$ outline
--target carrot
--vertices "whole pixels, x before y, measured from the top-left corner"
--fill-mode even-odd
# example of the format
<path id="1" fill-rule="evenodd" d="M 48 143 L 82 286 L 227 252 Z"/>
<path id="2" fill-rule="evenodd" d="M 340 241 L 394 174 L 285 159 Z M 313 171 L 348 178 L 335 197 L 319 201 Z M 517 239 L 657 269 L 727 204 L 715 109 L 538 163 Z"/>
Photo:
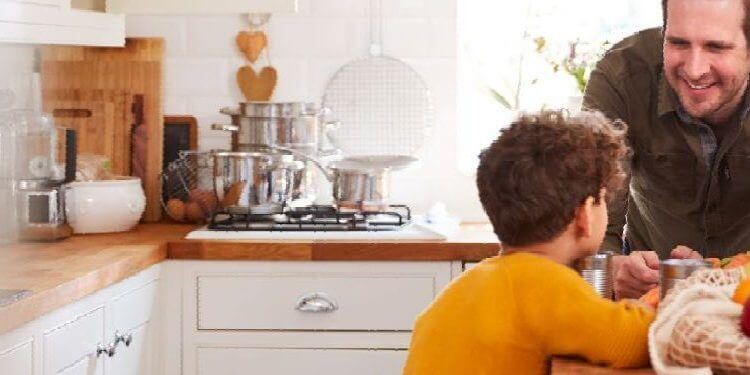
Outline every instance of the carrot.
<path id="1" fill-rule="evenodd" d="M 704 260 L 712 264 L 712 268 L 721 268 L 721 260 L 718 258 L 705 258 Z"/>
<path id="2" fill-rule="evenodd" d="M 640 297 L 639 301 L 648 305 L 654 308 L 658 307 L 660 300 L 660 287 L 655 287 L 650 290 Z"/>
<path id="3" fill-rule="evenodd" d="M 745 253 L 741 253 L 732 257 L 730 261 L 724 268 L 734 268 L 743 266 L 749 262 L 750 261 L 750 257 Z"/>

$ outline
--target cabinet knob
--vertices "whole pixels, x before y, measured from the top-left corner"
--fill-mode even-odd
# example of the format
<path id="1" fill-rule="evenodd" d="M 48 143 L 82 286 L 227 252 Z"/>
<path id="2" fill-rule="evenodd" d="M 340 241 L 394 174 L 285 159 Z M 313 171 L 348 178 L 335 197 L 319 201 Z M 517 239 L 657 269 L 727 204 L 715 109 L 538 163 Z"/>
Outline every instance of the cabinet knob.
<path id="1" fill-rule="evenodd" d="M 124 343 L 126 347 L 129 347 L 132 342 L 133 338 L 132 333 L 124 334 L 116 330 L 115 334 L 114 345 L 117 346 L 120 342 Z"/>
<path id="2" fill-rule="evenodd" d="M 295 309 L 302 312 L 325 313 L 336 311 L 338 309 L 338 305 L 334 299 L 333 299 L 325 293 L 321 292 L 311 292 L 313 293 L 308 293 L 299 298 L 296 304 Z"/>
<path id="3" fill-rule="evenodd" d="M 115 349 L 116 345 L 111 343 L 111 344 L 106 345 L 106 346 L 100 343 L 97 345 L 96 352 L 96 356 L 98 357 L 102 355 L 103 354 L 107 354 L 108 357 L 112 357 L 115 355 L 116 351 Z"/>

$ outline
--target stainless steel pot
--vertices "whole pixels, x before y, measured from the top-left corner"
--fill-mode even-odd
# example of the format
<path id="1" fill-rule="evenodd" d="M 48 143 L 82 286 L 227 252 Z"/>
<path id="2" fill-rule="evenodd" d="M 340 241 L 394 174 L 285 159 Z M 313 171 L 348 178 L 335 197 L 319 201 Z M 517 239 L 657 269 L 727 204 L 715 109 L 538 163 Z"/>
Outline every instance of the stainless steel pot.
<path id="1" fill-rule="evenodd" d="M 333 185 L 333 196 L 335 204 L 340 208 L 368 211 L 382 211 L 388 209 L 390 190 L 390 175 L 391 171 L 403 168 L 417 160 L 413 157 L 405 156 L 379 156 L 381 155 L 347 157 L 339 161 L 333 162 L 327 168 L 318 160 L 292 149 L 275 147 L 275 149 L 295 155 L 316 165 Z"/>
<path id="2" fill-rule="evenodd" d="M 303 102 L 240 102 L 238 113 L 245 116 L 258 117 L 294 117 L 302 115 L 317 115 L 328 110 L 318 108 L 315 103 Z"/>
<path id="3" fill-rule="evenodd" d="M 315 113 L 301 114 L 294 116 L 249 116 L 236 109 L 223 108 L 219 111 L 231 117 L 231 124 L 213 124 L 212 129 L 232 132 L 232 149 L 236 151 L 261 146 L 270 147 L 277 146 L 291 148 L 310 154 L 335 154 L 339 152 L 336 148 L 334 132 L 339 126 L 338 122 L 333 121 L 323 122 L 326 111 L 319 111 Z M 291 104 L 289 103 L 268 103 L 272 104 Z"/>
<path id="4" fill-rule="evenodd" d="M 269 214 L 282 212 L 284 206 L 291 200 L 295 173 L 304 167 L 303 163 L 294 160 L 293 155 L 274 154 L 255 152 L 215 152 L 214 157 L 214 188 L 223 208 L 230 213 L 238 213 Z"/>

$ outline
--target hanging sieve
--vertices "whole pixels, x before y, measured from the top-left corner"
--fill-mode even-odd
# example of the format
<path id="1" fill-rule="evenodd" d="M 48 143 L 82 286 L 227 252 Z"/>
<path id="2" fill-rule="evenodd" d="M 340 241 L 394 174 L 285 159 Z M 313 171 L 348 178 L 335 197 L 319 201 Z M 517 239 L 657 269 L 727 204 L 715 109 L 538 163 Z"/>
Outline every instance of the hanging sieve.
<path id="1" fill-rule="evenodd" d="M 371 43 L 369 56 L 352 61 L 341 67 L 332 77 L 326 87 L 322 102 L 340 122 L 340 127 L 332 136 L 344 155 L 415 155 L 423 145 L 427 134 L 431 127 L 433 107 L 430 92 L 424 80 L 411 66 L 395 58 L 381 54 L 382 27 L 381 0 L 370 0 Z"/>

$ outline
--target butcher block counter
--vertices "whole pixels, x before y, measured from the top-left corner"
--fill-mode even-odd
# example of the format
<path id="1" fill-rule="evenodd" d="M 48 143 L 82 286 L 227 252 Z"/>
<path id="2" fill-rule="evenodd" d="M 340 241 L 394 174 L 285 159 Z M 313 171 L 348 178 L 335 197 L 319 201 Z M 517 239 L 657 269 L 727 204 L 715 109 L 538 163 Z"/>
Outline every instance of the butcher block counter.
<path id="1" fill-rule="evenodd" d="M 0 289 L 24 289 L 32 291 L 27 297 L 0 308 L 0 334 L 10 330 L 122 280 L 166 259 L 221 260 L 277 260 L 281 261 L 390 260 L 410 261 L 447 260 L 477 261 L 498 254 L 498 244 L 492 240 L 491 231 L 487 225 L 464 226 L 458 235 L 446 241 L 377 241 L 249 241 L 185 240 L 185 236 L 195 226 L 172 224 L 143 224 L 129 232 L 112 234 L 78 235 L 58 242 L 46 243 L 28 243 L 0 246 Z"/>
<path id="2" fill-rule="evenodd" d="M 28 243 L 0 246 L 0 289 L 26 289 L 32 293 L 23 298 L 0 308 L 0 334 L 4 333 L 127 278 L 153 265 L 168 259 L 203 260 L 327 261 L 457 261 L 476 262 L 497 254 L 499 247 L 489 225 L 464 225 L 458 234 L 444 241 L 428 240 L 409 241 L 399 240 L 356 241 L 326 240 L 277 240 L 269 241 L 185 240 L 185 235 L 196 228 L 190 225 L 172 224 L 142 224 L 132 231 L 123 233 L 91 235 L 77 235 L 59 242 L 43 243 Z M 552 362 L 552 374 L 653 374 L 650 370 L 611 370 L 587 364 L 577 360 L 556 358 Z"/>

